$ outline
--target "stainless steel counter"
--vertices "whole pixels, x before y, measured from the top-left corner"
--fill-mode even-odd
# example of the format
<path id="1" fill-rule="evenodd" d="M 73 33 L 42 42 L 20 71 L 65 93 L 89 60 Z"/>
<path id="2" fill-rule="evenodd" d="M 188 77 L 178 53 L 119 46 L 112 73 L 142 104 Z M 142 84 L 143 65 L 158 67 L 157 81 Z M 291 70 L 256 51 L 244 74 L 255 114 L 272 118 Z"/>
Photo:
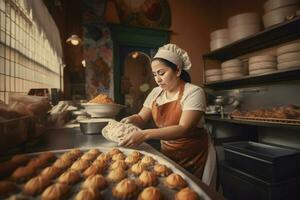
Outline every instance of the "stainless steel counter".
<path id="1" fill-rule="evenodd" d="M 116 147 L 117 145 L 116 143 L 110 142 L 100 135 L 83 135 L 78 127 L 73 128 L 69 128 L 51 129 L 42 135 L 38 140 L 28 144 L 22 147 L 22 153 L 27 153 L 43 151 L 52 150 L 57 150 L 75 148 L 81 148 L 104 147 Z M 171 163 L 183 172 L 190 178 L 195 182 L 210 196 L 212 200 L 225 199 L 221 195 L 214 191 L 209 188 L 198 179 L 180 166 L 146 143 L 144 143 L 136 149 L 148 152 L 159 156 L 163 158 Z"/>

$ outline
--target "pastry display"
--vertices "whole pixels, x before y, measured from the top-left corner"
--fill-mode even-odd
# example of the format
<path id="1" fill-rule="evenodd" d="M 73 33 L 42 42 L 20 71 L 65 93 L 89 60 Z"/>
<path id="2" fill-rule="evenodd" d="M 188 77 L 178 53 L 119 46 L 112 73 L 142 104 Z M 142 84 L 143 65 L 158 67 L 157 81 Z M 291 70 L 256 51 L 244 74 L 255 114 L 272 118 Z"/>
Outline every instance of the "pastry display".
<path id="1" fill-rule="evenodd" d="M 97 155 L 95 154 L 90 153 L 86 153 L 80 157 L 82 158 L 80 159 L 85 160 L 90 161 L 90 162 L 94 160 L 95 158 L 96 160 Z"/>
<path id="2" fill-rule="evenodd" d="M 169 175 L 171 172 L 171 171 L 168 167 L 164 166 L 166 165 L 156 164 L 153 169 L 156 174 L 156 175 L 164 177 Z"/>
<path id="3" fill-rule="evenodd" d="M 95 175 L 93 175 L 89 177 L 83 182 L 82 187 L 83 188 L 91 188 L 97 190 L 101 190 L 105 188 L 106 188 L 107 184 L 107 183 L 106 179 L 101 175 L 97 174 Z"/>
<path id="4" fill-rule="evenodd" d="M 75 196 L 75 200 L 101 200 L 101 194 L 96 190 L 90 188 L 86 188 L 82 190 Z"/>
<path id="5" fill-rule="evenodd" d="M 112 160 L 114 161 L 119 160 L 123 160 L 127 157 L 122 153 L 117 153 L 119 154 L 115 154 L 112 156 Z"/>
<path id="6" fill-rule="evenodd" d="M 90 163 L 89 165 L 89 162 L 86 160 L 81 159 L 76 161 L 72 164 L 71 169 L 76 170 L 81 172 L 82 171 L 89 167 Z"/>
<path id="7" fill-rule="evenodd" d="M 25 165 L 29 162 L 30 158 L 29 156 L 22 154 L 17 154 L 19 155 L 14 155 L 11 159 L 10 161 L 18 166 L 23 165 Z"/>
<path id="8" fill-rule="evenodd" d="M 123 160 L 118 160 L 114 162 L 110 165 L 110 169 L 112 170 L 117 168 L 121 168 L 125 170 L 126 170 L 127 166 L 126 162 Z"/>
<path id="9" fill-rule="evenodd" d="M 179 189 L 183 188 L 187 186 L 187 182 L 178 174 L 173 173 L 171 174 L 167 177 L 166 176 L 165 182 L 166 186 L 172 189 Z"/>
<path id="10" fill-rule="evenodd" d="M 125 170 L 124 170 L 121 168 L 117 168 L 113 170 L 109 172 L 109 173 L 107 177 L 108 181 L 113 182 L 117 182 L 125 178 L 126 176 L 126 174 Z"/>
<path id="11" fill-rule="evenodd" d="M 198 200 L 200 199 L 197 194 L 197 193 L 190 189 L 190 188 L 187 187 L 180 190 L 180 191 L 175 194 L 175 200 Z"/>
<path id="12" fill-rule="evenodd" d="M 74 170 L 69 170 L 60 175 L 58 179 L 57 180 L 58 182 L 71 185 L 72 184 L 77 183 L 81 178 L 80 173 L 78 171 Z"/>
<path id="13" fill-rule="evenodd" d="M 49 184 L 50 186 L 50 181 L 46 179 L 41 176 L 38 176 L 31 179 L 24 185 L 23 192 L 24 194 L 34 196 L 41 193 Z"/>
<path id="14" fill-rule="evenodd" d="M 128 164 L 132 165 L 138 162 L 139 161 L 139 157 L 137 156 L 130 155 L 126 157 L 125 162 Z"/>
<path id="15" fill-rule="evenodd" d="M 138 192 L 138 188 L 134 181 L 130 179 L 125 179 L 121 181 L 112 189 L 112 192 L 113 196 L 119 199 L 124 199 L 122 200 L 129 199 L 130 199 L 136 196 Z"/>
<path id="16" fill-rule="evenodd" d="M 61 173 L 61 169 L 57 167 L 53 166 L 49 166 L 49 167 L 44 168 L 46 169 L 41 170 L 43 171 L 39 174 L 45 178 L 50 180 L 51 179 L 55 178 Z"/>
<path id="17" fill-rule="evenodd" d="M 5 172 L 7 179 L 4 175 L 0 174 L 0 178 L 6 180 L 0 181 L 0 199 L 4 198 L 11 199 L 40 199 L 44 200 L 65 199 L 104 199 L 120 199 L 124 200 L 128 199 L 147 200 L 165 200 L 165 198 L 180 200 L 183 199 L 199 199 L 198 193 L 189 188 L 188 184 L 184 177 L 172 172 L 170 168 L 160 163 L 160 158 L 155 159 L 149 154 L 143 154 L 138 150 L 133 151 L 124 149 L 124 152 L 117 148 L 110 149 L 102 153 L 98 148 L 84 150 L 76 149 L 67 150 L 62 153 L 47 152 L 43 152 L 38 154 L 21 154 L 13 156 L 7 161 L 0 163 L 0 173 Z M 176 168 L 171 168 L 176 172 Z M 175 189 L 180 191 L 170 191 Z"/>
<path id="18" fill-rule="evenodd" d="M 142 173 L 147 167 L 146 165 L 140 162 L 139 162 L 135 164 L 130 168 L 132 169 L 130 169 L 133 174 L 138 175 Z"/>
<path id="19" fill-rule="evenodd" d="M 140 194 L 139 193 L 138 200 L 163 200 L 163 197 L 159 189 L 155 187 L 151 187 L 153 186 L 145 188 Z"/>
<path id="20" fill-rule="evenodd" d="M 53 166 L 58 168 L 63 169 L 67 168 L 72 164 L 72 160 L 59 158 L 59 159 L 56 160 L 53 164 Z"/>
<path id="21" fill-rule="evenodd" d="M 17 187 L 15 183 L 8 181 L 0 181 L 0 198 L 5 198 L 10 195 L 16 192 L 17 191 Z"/>
<path id="22" fill-rule="evenodd" d="M 92 175 L 101 174 L 103 172 L 104 168 L 98 165 L 92 164 L 94 165 L 92 165 L 86 169 L 83 173 L 83 176 L 86 178 Z"/>
<path id="23" fill-rule="evenodd" d="M 138 180 L 137 181 L 139 185 L 143 187 L 152 186 L 156 185 L 158 182 L 156 175 L 154 172 L 151 172 L 146 170 L 142 172 L 138 178 Z"/>
<path id="24" fill-rule="evenodd" d="M 13 172 L 11 176 L 11 180 L 18 182 L 21 182 L 26 181 L 32 177 L 35 173 L 35 169 L 31 167 L 26 166 L 24 167 L 19 167 Z"/>
<path id="25" fill-rule="evenodd" d="M 42 194 L 41 197 L 42 200 L 52 200 L 65 199 L 67 197 L 69 190 L 70 189 L 68 185 L 59 183 L 56 183 L 46 188 Z"/>
<path id="26" fill-rule="evenodd" d="M 144 156 L 141 161 L 141 163 L 145 164 L 147 166 L 153 165 L 156 161 L 150 156 Z"/>

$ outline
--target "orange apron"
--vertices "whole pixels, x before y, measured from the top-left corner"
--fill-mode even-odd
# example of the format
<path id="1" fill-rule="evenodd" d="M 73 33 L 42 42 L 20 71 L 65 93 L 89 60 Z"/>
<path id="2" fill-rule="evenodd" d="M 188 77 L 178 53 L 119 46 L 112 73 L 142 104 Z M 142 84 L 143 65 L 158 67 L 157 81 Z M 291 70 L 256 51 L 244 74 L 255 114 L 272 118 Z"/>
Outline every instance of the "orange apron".
<path id="1" fill-rule="evenodd" d="M 201 180 L 204 168 L 208 152 L 208 135 L 204 128 L 196 128 L 191 131 L 196 131 L 197 134 L 191 134 L 197 136 L 189 136 L 182 138 L 174 140 L 165 141 L 161 140 L 161 150 L 163 154 L 164 154 L 193 174 Z M 180 119 L 182 112 L 181 103 L 180 103 L 184 90 L 184 86 L 185 82 L 181 81 L 180 86 L 180 91 L 178 97 L 178 99 L 161 105 L 157 105 L 156 100 L 158 97 L 153 101 L 152 108 L 152 113 L 154 121 L 156 126 L 160 128 L 179 124 Z M 160 93 L 158 96 L 162 95 Z"/>

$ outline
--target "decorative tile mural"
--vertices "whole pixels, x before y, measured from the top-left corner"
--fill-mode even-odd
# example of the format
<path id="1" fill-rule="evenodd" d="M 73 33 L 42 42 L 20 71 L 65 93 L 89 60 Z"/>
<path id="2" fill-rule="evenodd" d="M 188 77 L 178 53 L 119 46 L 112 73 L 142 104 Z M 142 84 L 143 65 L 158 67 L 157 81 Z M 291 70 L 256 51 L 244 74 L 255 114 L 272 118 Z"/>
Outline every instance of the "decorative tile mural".
<path id="1" fill-rule="evenodd" d="M 86 87 L 87 99 L 93 98 L 100 93 L 104 93 L 112 97 L 113 91 L 113 83 L 112 48 L 112 42 L 111 38 L 110 31 L 107 26 L 103 22 L 103 13 L 104 15 L 106 0 L 84 0 L 83 15 L 83 56 L 85 60 L 86 66 Z"/>

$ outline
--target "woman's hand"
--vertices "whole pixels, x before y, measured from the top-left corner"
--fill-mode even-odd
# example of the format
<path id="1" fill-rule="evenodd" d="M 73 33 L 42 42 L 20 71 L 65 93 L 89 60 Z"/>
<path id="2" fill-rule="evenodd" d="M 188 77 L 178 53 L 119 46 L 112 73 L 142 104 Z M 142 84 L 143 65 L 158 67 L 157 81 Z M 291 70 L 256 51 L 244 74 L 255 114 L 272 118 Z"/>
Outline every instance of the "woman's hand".
<path id="1" fill-rule="evenodd" d="M 128 137 L 118 144 L 121 146 L 129 147 L 138 146 L 143 143 L 143 142 L 147 140 L 147 136 L 146 135 L 143 131 L 136 131 L 134 132 Z"/>
<path id="2" fill-rule="evenodd" d="M 125 123 L 128 123 L 133 124 L 137 126 L 141 123 L 142 119 L 141 118 L 138 114 L 135 114 L 128 117 L 124 118 L 119 122 Z"/>

